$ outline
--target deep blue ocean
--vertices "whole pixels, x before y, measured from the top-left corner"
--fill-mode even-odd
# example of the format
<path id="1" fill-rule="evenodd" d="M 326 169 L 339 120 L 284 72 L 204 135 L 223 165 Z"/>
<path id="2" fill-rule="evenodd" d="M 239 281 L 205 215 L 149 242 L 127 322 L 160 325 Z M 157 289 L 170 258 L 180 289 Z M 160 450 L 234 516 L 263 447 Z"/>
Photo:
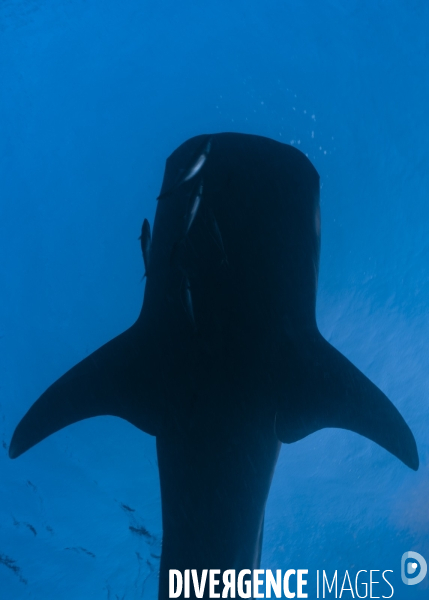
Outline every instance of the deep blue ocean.
<path id="1" fill-rule="evenodd" d="M 359 570 L 393 570 L 394 600 L 428 599 L 429 576 L 418 586 L 404 586 L 400 576 L 401 555 L 412 549 L 429 559 L 429 76 L 429 4 L 423 0 L 223 0 L 201 2 L 152 0 L 1 0 L 0 17 L 0 600 L 114 600 L 155 599 L 162 534 L 159 484 L 154 439 L 113 416 L 86 420 L 61 431 L 12 462 L 7 450 L 15 425 L 37 397 L 67 369 L 133 323 L 140 311 L 145 286 L 139 236 L 143 218 L 153 219 L 167 156 L 187 138 L 202 133 L 230 131 L 263 135 L 295 146 L 308 155 L 321 176 L 322 246 L 317 312 L 320 331 L 391 398 L 410 426 L 418 443 L 421 467 L 416 474 L 376 444 L 348 431 L 327 429 L 282 449 L 266 511 L 262 569 L 309 569 L 308 599 L 315 599 L 315 570 L 355 574 Z M 373 596 L 390 595 L 390 588 L 379 584 Z M 144 526 L 152 538 L 133 532 Z"/>

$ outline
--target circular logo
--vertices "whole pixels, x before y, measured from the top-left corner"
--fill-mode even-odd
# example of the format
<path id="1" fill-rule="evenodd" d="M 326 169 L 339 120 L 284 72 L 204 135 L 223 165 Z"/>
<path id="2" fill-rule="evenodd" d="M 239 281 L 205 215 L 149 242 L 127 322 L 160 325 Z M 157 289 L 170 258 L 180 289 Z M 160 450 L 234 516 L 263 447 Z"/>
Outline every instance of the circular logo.
<path id="1" fill-rule="evenodd" d="M 403 554 L 401 562 L 401 575 L 403 583 L 407 585 L 415 585 L 421 582 L 425 577 L 427 573 L 427 564 L 425 559 L 418 552 L 408 551 Z"/>

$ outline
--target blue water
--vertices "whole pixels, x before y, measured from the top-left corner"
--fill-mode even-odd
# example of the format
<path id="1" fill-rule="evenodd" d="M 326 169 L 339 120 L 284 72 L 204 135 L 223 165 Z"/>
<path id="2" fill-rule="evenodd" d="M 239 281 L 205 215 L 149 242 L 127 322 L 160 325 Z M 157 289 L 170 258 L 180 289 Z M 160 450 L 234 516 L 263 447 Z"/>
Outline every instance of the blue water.
<path id="1" fill-rule="evenodd" d="M 310 157 L 322 177 L 322 250 L 317 316 L 322 333 L 388 394 L 413 429 L 422 465 L 416 474 L 378 446 L 350 432 L 327 429 L 282 450 L 267 508 L 262 568 L 309 568 L 308 598 L 315 598 L 315 569 L 355 573 L 360 569 L 393 570 L 394 600 L 427 599 L 429 576 L 418 586 L 402 585 L 399 564 L 404 551 L 417 550 L 429 560 L 429 316 L 428 52 L 429 10 L 426 0 L 264 0 L 218 0 L 214 2 L 135 0 L 4 0 L 0 6 L 0 278 L 0 600 L 155 599 L 161 539 L 160 497 L 154 440 L 122 421 L 106 417 L 80 423 L 56 434 L 13 462 L 6 455 L 14 426 L 39 394 L 69 367 L 131 324 L 139 313 L 144 289 L 142 260 L 138 239 L 143 218 L 153 219 L 166 157 L 184 140 L 199 133 L 229 131 L 256 133 L 295 145 Z M 151 540 L 132 531 L 129 526 L 150 530 Z M 390 595 L 390 588 L 378 585 L 373 595 Z"/>

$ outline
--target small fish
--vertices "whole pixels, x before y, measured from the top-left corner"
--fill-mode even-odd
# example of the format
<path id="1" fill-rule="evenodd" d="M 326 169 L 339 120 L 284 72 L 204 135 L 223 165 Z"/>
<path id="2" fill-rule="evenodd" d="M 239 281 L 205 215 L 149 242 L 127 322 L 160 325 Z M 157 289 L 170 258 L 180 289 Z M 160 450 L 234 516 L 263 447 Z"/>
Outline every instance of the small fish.
<path id="1" fill-rule="evenodd" d="M 222 263 L 228 265 L 228 261 L 223 242 L 222 236 L 216 219 L 211 209 L 210 209 L 208 213 L 208 217 L 209 223 L 210 233 L 216 244 L 219 248 L 223 256 Z"/>
<path id="2" fill-rule="evenodd" d="M 198 187 L 196 194 L 192 194 L 189 199 L 188 204 L 187 210 L 185 216 L 185 227 L 184 236 L 186 236 L 190 229 L 198 211 L 201 202 L 203 189 L 203 181 L 201 181 Z"/>
<path id="3" fill-rule="evenodd" d="M 145 273 L 143 279 L 147 276 L 149 268 L 150 263 L 151 245 L 151 236 L 150 225 L 147 219 L 144 219 L 142 227 L 141 235 L 139 238 L 141 241 L 141 245 L 143 258 L 145 269 Z"/>
<path id="4" fill-rule="evenodd" d="M 164 192 L 157 197 L 157 200 L 161 199 L 169 195 L 176 189 L 186 182 L 190 180 L 196 176 L 201 170 L 205 163 L 210 152 L 212 145 L 212 135 L 207 140 L 201 150 L 198 151 L 196 158 L 192 163 L 186 170 L 182 171 L 173 187 Z"/>
<path id="5" fill-rule="evenodd" d="M 191 179 L 197 175 L 205 163 L 207 159 L 209 153 L 211 149 L 212 142 L 212 138 L 210 137 L 201 154 L 200 154 L 195 162 L 182 177 L 178 185 L 179 185 Z"/>
<path id="6" fill-rule="evenodd" d="M 194 313 L 192 297 L 190 284 L 189 279 L 185 276 L 184 283 L 184 296 L 183 301 L 185 310 L 195 332 L 197 330 Z"/>

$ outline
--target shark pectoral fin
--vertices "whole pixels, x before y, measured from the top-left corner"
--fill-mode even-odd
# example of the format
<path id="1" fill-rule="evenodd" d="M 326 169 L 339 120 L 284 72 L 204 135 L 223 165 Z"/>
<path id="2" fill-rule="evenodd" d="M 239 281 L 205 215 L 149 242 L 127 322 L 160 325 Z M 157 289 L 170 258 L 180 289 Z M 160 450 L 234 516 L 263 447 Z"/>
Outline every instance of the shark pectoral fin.
<path id="1" fill-rule="evenodd" d="M 147 349 L 142 348 L 142 338 L 137 324 L 132 327 L 97 350 L 67 372 L 48 388 L 32 406 L 17 426 L 12 438 L 9 450 L 9 457 L 15 458 L 55 432 L 71 424 L 90 417 L 105 415 L 117 416 L 127 420 L 140 429 L 152 435 L 156 434 L 160 410 L 159 396 L 156 384 L 156 371 L 149 345 Z"/>
<path id="2" fill-rule="evenodd" d="M 293 443 L 323 428 L 341 428 L 353 431 L 375 442 L 390 452 L 412 469 L 417 470 L 419 465 L 417 446 L 412 432 L 399 412 L 386 396 L 346 358 L 319 335 L 314 344 L 305 356 L 296 354 L 292 364 L 288 364 L 288 378 L 284 398 L 279 401 L 276 419 L 276 434 L 283 443 Z"/>

